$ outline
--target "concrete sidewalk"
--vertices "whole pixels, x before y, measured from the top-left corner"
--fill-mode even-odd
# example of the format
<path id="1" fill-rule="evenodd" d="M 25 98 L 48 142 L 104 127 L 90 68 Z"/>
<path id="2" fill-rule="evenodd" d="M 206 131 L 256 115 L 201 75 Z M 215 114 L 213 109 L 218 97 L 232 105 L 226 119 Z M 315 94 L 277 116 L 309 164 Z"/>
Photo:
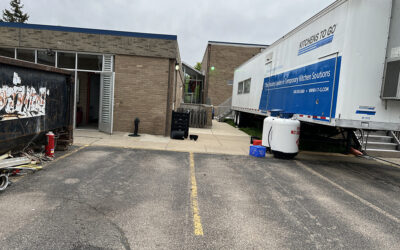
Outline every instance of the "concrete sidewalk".
<path id="1" fill-rule="evenodd" d="M 194 134 L 200 136 L 196 142 L 190 139 L 180 140 L 173 140 L 168 137 L 143 134 L 139 137 L 128 137 L 130 133 L 122 132 L 115 132 L 111 135 L 100 132 L 98 130 L 84 129 L 78 129 L 74 130 L 74 145 L 109 146 L 146 149 L 193 152 L 204 153 L 229 154 L 236 155 L 248 155 L 250 142 L 250 137 L 245 133 L 225 123 L 214 121 L 211 129 L 189 128 L 189 134 Z"/>

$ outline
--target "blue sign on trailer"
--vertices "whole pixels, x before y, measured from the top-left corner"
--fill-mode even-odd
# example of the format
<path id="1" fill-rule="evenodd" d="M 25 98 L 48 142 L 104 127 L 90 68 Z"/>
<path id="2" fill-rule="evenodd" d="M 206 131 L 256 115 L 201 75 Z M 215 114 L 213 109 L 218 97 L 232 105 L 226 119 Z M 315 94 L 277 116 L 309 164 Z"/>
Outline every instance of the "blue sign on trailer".
<path id="1" fill-rule="evenodd" d="M 341 57 L 336 57 L 323 61 L 309 65 L 269 77 L 265 78 L 260 101 L 259 109 L 264 111 L 276 109 L 280 109 L 290 113 L 322 117 L 335 118 L 338 83 L 340 73 Z"/>

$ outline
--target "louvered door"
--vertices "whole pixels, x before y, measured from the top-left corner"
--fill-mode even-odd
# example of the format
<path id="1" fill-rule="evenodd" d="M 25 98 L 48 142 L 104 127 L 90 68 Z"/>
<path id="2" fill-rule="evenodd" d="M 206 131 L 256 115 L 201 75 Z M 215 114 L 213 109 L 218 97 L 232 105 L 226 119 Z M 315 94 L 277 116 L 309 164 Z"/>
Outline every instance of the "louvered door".
<path id="1" fill-rule="evenodd" d="M 113 68 L 113 56 L 109 56 L 105 55 L 103 59 L 103 72 L 101 75 L 100 103 L 99 122 L 99 130 L 108 134 L 112 134 L 113 130 L 113 115 L 114 93 L 114 83 L 115 73 L 112 72 Z"/>

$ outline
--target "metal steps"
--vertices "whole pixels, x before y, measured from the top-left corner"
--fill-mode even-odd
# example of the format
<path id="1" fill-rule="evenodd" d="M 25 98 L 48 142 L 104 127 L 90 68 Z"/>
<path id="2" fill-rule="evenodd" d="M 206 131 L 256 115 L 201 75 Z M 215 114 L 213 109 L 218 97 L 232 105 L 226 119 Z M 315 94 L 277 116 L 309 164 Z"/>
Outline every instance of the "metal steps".
<path id="1" fill-rule="evenodd" d="M 364 151 L 369 155 L 377 157 L 400 158 L 400 146 L 397 139 L 395 138 L 396 134 L 390 131 L 356 131 L 355 134 L 358 139 L 361 145 L 363 151 Z"/>
<path id="2" fill-rule="evenodd" d="M 367 149 L 366 151 L 368 155 L 376 157 L 391 158 L 400 158 L 400 151 L 396 150 L 392 150 L 378 149 Z"/>

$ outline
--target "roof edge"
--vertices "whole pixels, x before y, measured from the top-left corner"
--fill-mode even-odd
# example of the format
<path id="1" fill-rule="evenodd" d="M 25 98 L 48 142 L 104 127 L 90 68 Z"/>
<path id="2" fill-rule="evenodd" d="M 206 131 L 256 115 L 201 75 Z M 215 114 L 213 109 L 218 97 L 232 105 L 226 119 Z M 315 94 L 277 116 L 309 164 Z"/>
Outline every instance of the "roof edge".
<path id="1" fill-rule="evenodd" d="M 270 45 L 260 44 L 242 43 L 231 42 L 215 41 L 208 41 L 208 44 L 215 45 L 220 45 L 235 46 L 252 47 L 258 47 L 265 48 L 269 46 Z"/>
<path id="2" fill-rule="evenodd" d="M 106 35 L 122 36 L 143 38 L 156 39 L 173 40 L 177 40 L 177 35 L 156 34 L 152 33 L 129 32 L 127 31 L 103 30 L 99 29 L 85 28 L 72 27 L 62 26 L 44 25 L 40 24 L 13 23 L 7 22 L 0 22 L 0 27 L 18 28 L 29 29 L 49 30 L 52 31 L 70 32 L 91 34 Z"/>

